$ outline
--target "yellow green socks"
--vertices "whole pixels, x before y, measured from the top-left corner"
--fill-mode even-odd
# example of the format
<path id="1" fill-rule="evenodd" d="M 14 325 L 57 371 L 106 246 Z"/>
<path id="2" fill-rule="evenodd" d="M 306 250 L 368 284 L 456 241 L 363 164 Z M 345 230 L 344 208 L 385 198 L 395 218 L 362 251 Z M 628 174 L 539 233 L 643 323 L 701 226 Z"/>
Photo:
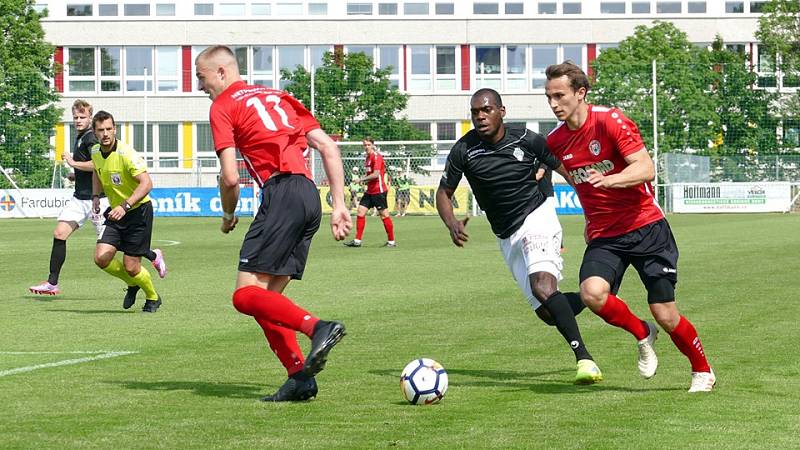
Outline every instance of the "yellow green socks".
<path id="1" fill-rule="evenodd" d="M 129 286 L 137 285 L 145 292 L 145 298 L 149 300 L 157 300 L 158 296 L 152 282 L 152 279 L 147 269 L 142 266 L 140 272 L 134 277 L 130 276 L 125 269 L 123 264 L 120 260 L 114 259 L 103 270 L 111 275 L 120 279 Z"/>

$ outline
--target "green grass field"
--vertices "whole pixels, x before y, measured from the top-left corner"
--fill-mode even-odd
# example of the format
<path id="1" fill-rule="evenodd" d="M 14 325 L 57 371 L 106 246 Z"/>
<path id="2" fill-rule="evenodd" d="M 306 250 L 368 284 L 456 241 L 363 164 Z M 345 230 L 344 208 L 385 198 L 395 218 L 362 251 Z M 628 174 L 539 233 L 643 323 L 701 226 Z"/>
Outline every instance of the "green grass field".
<path id="1" fill-rule="evenodd" d="M 484 218 L 470 221 L 471 242 L 463 249 L 455 248 L 437 217 L 406 217 L 395 220 L 399 248 L 380 248 L 385 238 L 379 219 L 368 217 L 364 248 L 349 249 L 332 240 L 325 220 L 313 246 L 304 281 L 291 283 L 286 294 L 317 315 L 345 321 L 349 334 L 331 353 L 327 368 L 317 376 L 321 392 L 315 401 L 295 404 L 263 404 L 257 398 L 276 390 L 286 377 L 254 320 L 235 311 L 230 301 L 243 225 L 230 236 L 218 232 L 218 219 L 156 219 L 154 239 L 164 250 L 171 271 L 165 280 L 155 279 L 165 303 L 156 315 L 141 314 L 142 296 L 133 310 L 122 311 L 123 284 L 94 267 L 92 230 L 79 230 L 68 243 L 68 255 L 61 282 L 62 294 L 55 298 L 30 295 L 26 288 L 46 278 L 54 220 L 9 220 L 0 222 L 0 287 L 0 420 L 0 448 L 386 448 L 687 448 L 800 448 L 800 363 L 796 353 L 800 336 L 797 280 L 800 215 L 687 215 L 669 217 L 681 250 L 678 306 L 696 325 L 719 380 L 714 393 L 688 395 L 689 365 L 664 332 L 656 344 L 661 366 L 652 381 L 638 377 L 634 339 L 585 310 L 578 318 L 587 344 L 604 373 L 606 381 L 594 386 L 573 386 L 574 358 L 556 331 L 540 322 L 519 295 Z M 424 356 L 436 359 L 447 368 L 451 384 L 443 403 L 428 407 L 405 405 L 397 381 L 406 362 Z M 565 277 L 561 290 L 575 290 L 582 251 L 582 217 L 561 217 L 565 230 Z M 637 314 L 648 317 L 645 295 L 632 268 L 620 294 Z M 23 372 L 8 371 L 98 355 L 110 351 L 135 353 L 69 365 L 55 365 Z"/>

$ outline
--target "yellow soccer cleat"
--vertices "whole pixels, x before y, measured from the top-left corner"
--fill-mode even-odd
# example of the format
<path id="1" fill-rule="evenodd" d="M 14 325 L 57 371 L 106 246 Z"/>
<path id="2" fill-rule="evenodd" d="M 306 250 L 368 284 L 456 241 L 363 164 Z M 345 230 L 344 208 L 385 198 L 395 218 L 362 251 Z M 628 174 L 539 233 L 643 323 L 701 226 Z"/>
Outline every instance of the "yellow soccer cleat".
<path id="1" fill-rule="evenodd" d="M 575 380 L 575 384 L 584 385 L 594 384 L 603 380 L 602 372 L 593 360 L 584 359 L 577 362 L 577 371 Z"/>

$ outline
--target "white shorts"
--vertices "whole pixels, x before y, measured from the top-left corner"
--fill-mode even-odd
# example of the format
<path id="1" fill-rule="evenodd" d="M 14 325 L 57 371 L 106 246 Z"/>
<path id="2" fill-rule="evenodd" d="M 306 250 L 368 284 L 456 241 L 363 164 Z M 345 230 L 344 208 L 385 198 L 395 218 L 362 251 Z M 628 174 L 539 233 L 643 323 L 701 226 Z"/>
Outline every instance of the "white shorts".
<path id="1" fill-rule="evenodd" d="M 523 224 L 514 234 L 507 238 L 497 240 L 506 263 L 519 287 L 528 302 L 535 311 L 541 304 L 533 294 L 528 275 L 539 272 L 546 272 L 552 274 L 559 281 L 563 278 L 561 274 L 563 267 L 563 261 L 560 253 L 562 237 L 562 229 L 556 213 L 554 198 L 549 197 L 545 202 L 527 216 Z"/>
<path id="2" fill-rule="evenodd" d="M 101 235 L 104 228 L 105 219 L 102 214 L 109 206 L 108 200 L 105 196 L 100 198 L 100 213 L 95 215 L 92 209 L 92 200 L 82 200 L 72 197 L 69 200 L 58 216 L 58 221 L 69 222 L 73 222 L 77 223 L 78 227 L 82 226 L 87 219 L 91 220 L 94 226 L 98 237 Z"/>

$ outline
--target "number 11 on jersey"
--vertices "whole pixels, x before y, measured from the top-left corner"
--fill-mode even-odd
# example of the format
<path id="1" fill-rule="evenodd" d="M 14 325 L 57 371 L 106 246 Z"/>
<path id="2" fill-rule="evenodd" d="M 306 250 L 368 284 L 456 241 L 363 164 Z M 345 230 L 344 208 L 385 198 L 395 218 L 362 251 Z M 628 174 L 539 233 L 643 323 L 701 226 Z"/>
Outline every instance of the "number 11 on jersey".
<path id="1" fill-rule="evenodd" d="M 254 106 L 265 127 L 271 131 L 277 131 L 278 127 L 270 115 L 266 107 L 269 106 L 279 115 L 282 125 L 286 128 L 293 129 L 295 128 L 288 123 L 288 116 L 280 105 L 281 100 L 279 96 L 272 94 L 266 96 L 263 100 L 257 96 L 252 97 L 247 100 L 246 104 L 249 108 Z"/>

